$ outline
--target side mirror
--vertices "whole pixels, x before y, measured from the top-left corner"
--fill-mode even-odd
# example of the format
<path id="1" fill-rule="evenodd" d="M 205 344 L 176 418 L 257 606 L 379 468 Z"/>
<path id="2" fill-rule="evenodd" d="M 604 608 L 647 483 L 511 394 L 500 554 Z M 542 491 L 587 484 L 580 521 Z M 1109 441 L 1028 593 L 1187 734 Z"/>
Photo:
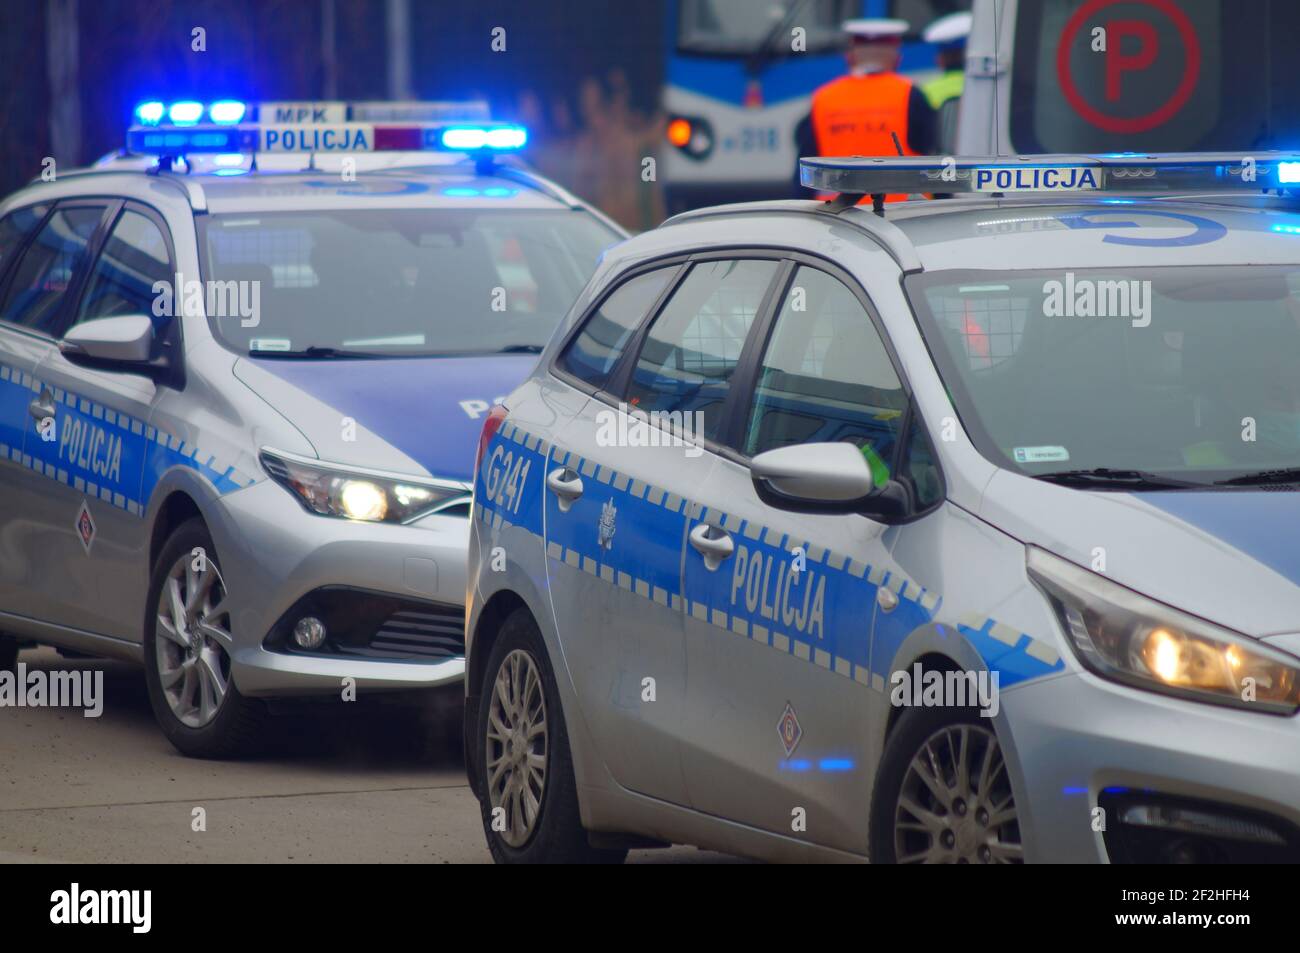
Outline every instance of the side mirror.
<path id="1" fill-rule="evenodd" d="M 871 470 L 862 453 L 851 444 L 842 442 L 796 445 L 769 450 L 754 457 L 749 466 L 755 479 L 766 481 L 773 490 L 792 499 L 814 502 L 837 503 L 856 501 L 870 494 L 875 488 Z"/>
<path id="2" fill-rule="evenodd" d="M 120 367 L 124 370 L 133 369 L 143 371 L 153 356 L 155 337 L 152 319 L 143 315 L 126 315 L 90 320 L 77 325 L 67 332 L 60 345 L 61 351 L 70 361 L 112 369 L 118 365 L 136 365 L 140 367 Z"/>
<path id="3" fill-rule="evenodd" d="M 877 487 L 871 468 L 861 450 L 849 443 L 834 442 L 796 445 L 774 449 L 755 456 L 749 463 L 758 495 L 770 505 L 800 512 L 859 513 L 885 521 L 904 515 L 908 506 L 908 493 L 901 483 L 891 480 L 884 487 Z"/>

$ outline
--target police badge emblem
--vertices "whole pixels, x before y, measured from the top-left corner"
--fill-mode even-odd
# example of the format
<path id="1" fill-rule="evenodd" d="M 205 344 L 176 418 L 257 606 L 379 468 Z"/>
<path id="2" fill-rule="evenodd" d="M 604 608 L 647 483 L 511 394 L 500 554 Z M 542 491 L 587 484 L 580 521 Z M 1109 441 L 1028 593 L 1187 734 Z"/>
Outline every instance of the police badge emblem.
<path id="1" fill-rule="evenodd" d="M 603 505 L 598 525 L 598 546 L 605 550 L 610 550 L 615 532 L 616 509 L 612 497 Z"/>

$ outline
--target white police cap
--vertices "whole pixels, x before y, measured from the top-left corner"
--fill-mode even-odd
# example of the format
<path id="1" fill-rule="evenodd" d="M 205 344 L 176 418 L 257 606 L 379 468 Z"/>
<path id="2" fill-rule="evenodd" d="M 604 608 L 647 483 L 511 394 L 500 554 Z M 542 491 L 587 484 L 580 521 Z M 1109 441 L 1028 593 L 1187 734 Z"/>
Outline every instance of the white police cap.
<path id="1" fill-rule="evenodd" d="M 900 38 L 907 32 L 909 25 L 906 20 L 885 18 L 850 19 L 842 24 L 842 29 L 855 39 L 870 40 Z"/>
<path id="2" fill-rule="evenodd" d="M 972 23 L 972 14 L 968 12 L 959 12 L 942 17 L 936 20 L 927 27 L 923 34 L 923 39 L 928 43 L 939 45 L 944 45 L 965 40 L 970 34 Z"/>

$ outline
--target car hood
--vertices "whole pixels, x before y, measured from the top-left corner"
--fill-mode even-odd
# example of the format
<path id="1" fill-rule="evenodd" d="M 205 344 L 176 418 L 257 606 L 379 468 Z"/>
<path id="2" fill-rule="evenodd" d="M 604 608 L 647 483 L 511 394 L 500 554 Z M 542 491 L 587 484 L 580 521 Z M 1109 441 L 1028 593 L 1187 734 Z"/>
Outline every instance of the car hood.
<path id="1" fill-rule="evenodd" d="M 414 473 L 470 482 L 477 438 L 489 408 L 521 384 L 537 361 L 535 354 L 411 358 L 306 360 L 240 358 L 233 373 L 307 436 L 322 460 L 371 468 Z"/>
<path id="2" fill-rule="evenodd" d="M 1300 524 L 1300 492 L 1254 490 L 1113 492 L 1087 491 L 1056 485 L 999 470 L 987 486 L 981 505 L 981 517 L 1025 543 L 1038 546 L 1086 568 L 1096 568 L 1103 555 L 1105 576 L 1142 594 L 1246 634 L 1258 637 L 1300 631 L 1300 542 L 1288 529 Z"/>

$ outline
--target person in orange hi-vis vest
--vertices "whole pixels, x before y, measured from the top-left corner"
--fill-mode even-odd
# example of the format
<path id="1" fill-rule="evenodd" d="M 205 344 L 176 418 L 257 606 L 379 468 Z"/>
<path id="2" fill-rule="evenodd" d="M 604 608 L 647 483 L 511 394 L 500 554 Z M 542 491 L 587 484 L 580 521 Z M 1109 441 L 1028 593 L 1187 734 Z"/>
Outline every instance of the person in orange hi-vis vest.
<path id="1" fill-rule="evenodd" d="M 860 19 L 844 22 L 843 29 L 850 39 L 847 54 L 849 73 L 818 88 L 812 96 L 811 114 L 800 148 L 801 155 L 836 156 L 897 156 L 900 146 L 904 155 L 929 155 L 934 146 L 935 114 L 920 86 L 897 72 L 901 41 L 908 28 L 906 21 L 895 19 Z M 907 196 L 890 194 L 886 201 L 901 201 Z M 813 144 L 811 152 L 803 150 Z"/>

